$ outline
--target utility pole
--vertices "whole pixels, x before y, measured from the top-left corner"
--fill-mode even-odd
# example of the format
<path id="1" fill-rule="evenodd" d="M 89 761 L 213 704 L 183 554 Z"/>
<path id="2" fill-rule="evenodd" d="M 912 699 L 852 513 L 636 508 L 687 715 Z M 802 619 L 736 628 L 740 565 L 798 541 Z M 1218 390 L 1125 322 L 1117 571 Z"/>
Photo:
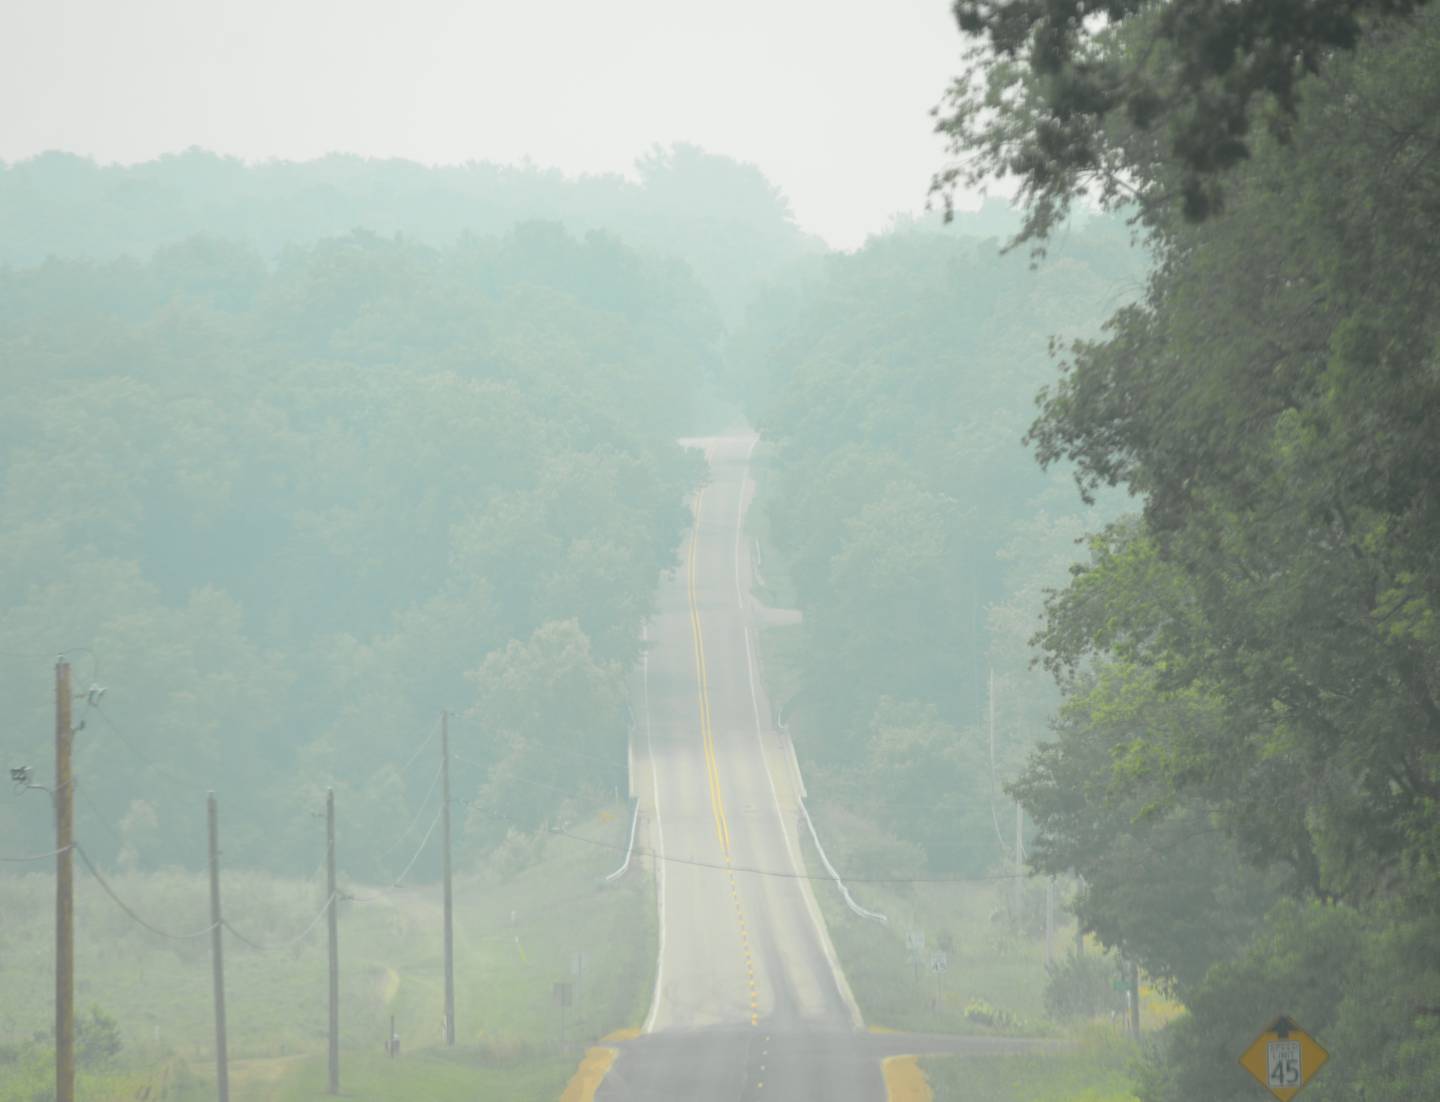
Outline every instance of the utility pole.
<path id="1" fill-rule="evenodd" d="M 213 983 L 215 1032 L 216 1038 L 217 1095 L 219 1102 L 228 1102 L 229 1098 L 223 961 L 222 926 L 218 858 L 218 820 L 216 799 L 213 791 L 208 793 L 207 807 Z"/>
<path id="2" fill-rule="evenodd" d="M 1023 917 L 1021 913 L 1023 902 L 1024 853 L 1023 848 L 1023 808 L 1017 799 L 1016 804 L 1015 843 L 1015 869 L 1014 890 L 1015 912 L 1017 926 L 1023 927 Z"/>
<path id="3" fill-rule="evenodd" d="M 1141 1034 L 1141 1016 L 1139 970 L 1138 961 L 1130 961 L 1128 1000 L 1131 1008 L 1131 1036 L 1137 1040 Z"/>
<path id="4" fill-rule="evenodd" d="M 446 1047 L 454 1047 L 455 1041 L 453 954 L 453 910 L 451 858 L 450 786 L 448 736 L 448 712 L 441 710 L 442 779 L 443 884 L 445 1035 Z"/>
<path id="5" fill-rule="evenodd" d="M 71 666 L 62 656 L 55 666 L 56 719 L 55 742 L 56 764 L 53 796 L 56 828 L 56 962 L 55 978 L 56 1102 L 74 1102 L 75 1076 L 74 1017 L 73 826 L 73 785 L 71 762 L 73 735 L 72 723 Z"/>
<path id="6" fill-rule="evenodd" d="M 1050 877 L 1046 882 L 1045 911 L 1045 962 L 1048 968 L 1054 964 L 1054 907 L 1055 885 L 1054 878 Z"/>
<path id="7" fill-rule="evenodd" d="M 326 801 L 328 925 L 329 1003 L 328 1093 L 336 1096 L 339 1092 L 339 974 L 336 867 L 334 796 L 333 788 L 328 788 Z"/>

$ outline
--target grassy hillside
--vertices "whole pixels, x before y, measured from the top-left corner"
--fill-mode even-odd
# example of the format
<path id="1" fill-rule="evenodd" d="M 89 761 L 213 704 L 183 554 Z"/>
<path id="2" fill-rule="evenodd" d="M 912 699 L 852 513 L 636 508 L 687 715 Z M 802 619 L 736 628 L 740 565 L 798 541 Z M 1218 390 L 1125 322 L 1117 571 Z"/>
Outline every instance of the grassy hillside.
<path id="1" fill-rule="evenodd" d="M 652 881 L 637 867 L 618 885 L 601 881 L 621 860 L 618 851 L 550 834 L 512 839 L 485 864 L 456 879 L 455 922 L 457 1049 L 442 1050 L 443 978 L 440 889 L 435 883 L 384 893 L 356 885 L 341 917 L 342 1084 L 348 1096 L 367 1099 L 488 1097 L 554 1099 L 571 1073 L 582 1044 L 617 1028 L 639 1024 L 651 990 L 655 951 Z M 171 942 L 135 925 L 82 873 L 78 888 L 77 995 L 82 1012 L 95 1005 L 116 1022 L 123 1047 L 114 1058 L 82 1070 L 86 1099 L 132 1098 L 147 1085 L 155 1098 L 211 1097 L 213 1036 L 208 938 Z M 289 948 L 260 953 L 227 936 L 226 969 L 233 1099 L 269 1102 L 321 1096 L 325 1086 L 326 966 L 324 923 Z M 11 1037 L 47 1035 L 51 1020 L 51 877 L 37 874 L 1 879 L 0 1034 Z M 243 933 L 259 943 L 278 943 L 300 931 L 324 900 L 316 882 L 237 872 L 224 878 L 227 917 Z M 205 928 L 206 885 L 203 876 L 175 872 L 115 876 L 112 887 L 140 914 L 172 933 Z M 48 1043 L 0 1053 L 0 1101 L 26 1099 L 50 1078 Z M 628 827 L 627 809 L 614 805 L 566 829 L 610 845 L 622 845 Z M 572 981 L 577 952 L 586 959 L 562 1044 L 553 984 Z M 399 1061 L 386 1060 L 382 1048 L 392 1014 L 405 1053 Z"/>

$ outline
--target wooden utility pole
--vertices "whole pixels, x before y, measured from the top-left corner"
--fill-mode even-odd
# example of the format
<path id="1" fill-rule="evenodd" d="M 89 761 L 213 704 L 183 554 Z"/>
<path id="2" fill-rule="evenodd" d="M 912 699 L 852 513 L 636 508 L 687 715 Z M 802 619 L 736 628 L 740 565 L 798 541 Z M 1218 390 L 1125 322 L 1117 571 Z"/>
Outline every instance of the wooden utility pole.
<path id="1" fill-rule="evenodd" d="M 229 1102 L 227 1041 L 225 1007 L 222 924 L 218 859 L 218 818 L 216 798 L 213 792 L 208 793 L 207 804 L 211 926 L 216 1065 L 217 1071 L 217 1095 L 219 1102 Z"/>
<path id="2" fill-rule="evenodd" d="M 453 1047 L 455 1042 L 453 953 L 453 907 L 451 861 L 450 789 L 448 735 L 448 713 L 442 710 L 441 720 L 442 776 L 443 892 L 444 990 L 445 1008 L 444 1012 L 445 1042 L 448 1047 Z"/>
<path id="3" fill-rule="evenodd" d="M 1054 913 L 1055 884 L 1053 876 L 1046 881 L 1045 910 L 1045 962 L 1048 967 L 1054 964 L 1054 936 L 1055 932 Z"/>
<path id="4" fill-rule="evenodd" d="M 1128 990 L 1131 1013 L 1130 1031 L 1132 1037 L 1138 1039 L 1141 1034 L 1141 1017 L 1139 967 L 1137 961 L 1131 961 L 1130 965 Z"/>
<path id="5" fill-rule="evenodd" d="M 1024 922 L 1022 912 L 1024 897 L 1024 889 L 1023 808 L 1017 799 L 1016 803 L 1014 904 L 1017 927 L 1023 929 Z"/>
<path id="6" fill-rule="evenodd" d="M 53 796 L 56 828 L 56 961 L 55 980 L 56 1102 L 74 1102 L 75 1077 L 74 1014 L 73 830 L 73 782 L 71 764 L 73 736 L 72 719 L 71 666 L 62 656 L 57 662 L 55 670 L 56 716 L 55 742 L 56 764 Z"/>
<path id="7" fill-rule="evenodd" d="M 327 790 L 326 809 L 327 857 L 329 998 L 329 1036 L 328 1091 L 331 1095 L 339 1094 L 339 975 L 335 829 L 334 798 L 333 787 Z"/>

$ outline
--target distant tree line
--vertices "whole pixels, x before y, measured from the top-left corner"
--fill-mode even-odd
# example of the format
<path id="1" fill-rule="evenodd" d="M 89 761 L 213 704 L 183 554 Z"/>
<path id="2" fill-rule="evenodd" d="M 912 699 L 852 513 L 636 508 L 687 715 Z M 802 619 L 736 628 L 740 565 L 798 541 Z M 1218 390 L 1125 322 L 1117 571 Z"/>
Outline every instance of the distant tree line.
<path id="1" fill-rule="evenodd" d="M 695 403 L 718 353 L 721 322 L 711 297 L 680 261 L 639 254 L 599 230 L 578 238 L 554 223 L 530 222 L 498 236 L 463 236 L 442 248 L 362 231 L 286 248 L 272 261 L 246 245 L 203 236 L 160 247 L 148 259 L 54 259 L 0 274 L 0 678 L 5 756 L 48 774 L 52 653 L 72 647 L 79 686 L 106 685 L 102 700 L 77 704 L 78 832 L 96 858 L 146 865 L 203 862 L 201 799 L 213 787 L 229 804 L 231 862 L 286 870 L 313 851 L 311 813 L 334 784 L 349 812 L 351 853 L 380 852 L 417 812 L 439 757 L 401 771 L 444 707 L 456 712 L 457 796 L 479 809 L 469 828 L 480 841 L 535 827 L 567 798 L 624 789 L 625 680 L 660 570 L 673 562 L 701 464 L 673 442 L 695 419 Z M 0 801 L 0 828 L 12 847 L 45 850 L 52 824 L 41 799 Z"/>

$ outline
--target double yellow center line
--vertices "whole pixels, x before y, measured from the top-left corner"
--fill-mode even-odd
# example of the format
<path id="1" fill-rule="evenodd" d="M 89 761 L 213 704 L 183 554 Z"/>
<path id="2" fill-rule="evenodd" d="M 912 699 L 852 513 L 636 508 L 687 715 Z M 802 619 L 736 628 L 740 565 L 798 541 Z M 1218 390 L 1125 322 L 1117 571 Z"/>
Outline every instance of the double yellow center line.
<path id="1" fill-rule="evenodd" d="M 698 689 L 699 718 L 712 807 L 718 840 L 727 862 L 731 856 L 730 837 L 712 728 L 703 636 L 698 608 L 696 588 L 696 563 L 702 505 L 704 494 L 703 489 L 695 499 L 694 519 L 688 555 L 688 588 Z"/>
<path id="2" fill-rule="evenodd" d="M 696 588 L 696 562 L 704 491 L 700 491 L 695 498 L 694 521 L 688 554 L 688 588 L 697 678 L 700 725 L 712 808 L 718 840 L 727 865 L 728 885 L 734 907 L 746 969 L 751 1026 L 759 1026 L 759 990 L 746 919 L 732 862 L 731 842 L 712 727 L 708 680 Z"/>

